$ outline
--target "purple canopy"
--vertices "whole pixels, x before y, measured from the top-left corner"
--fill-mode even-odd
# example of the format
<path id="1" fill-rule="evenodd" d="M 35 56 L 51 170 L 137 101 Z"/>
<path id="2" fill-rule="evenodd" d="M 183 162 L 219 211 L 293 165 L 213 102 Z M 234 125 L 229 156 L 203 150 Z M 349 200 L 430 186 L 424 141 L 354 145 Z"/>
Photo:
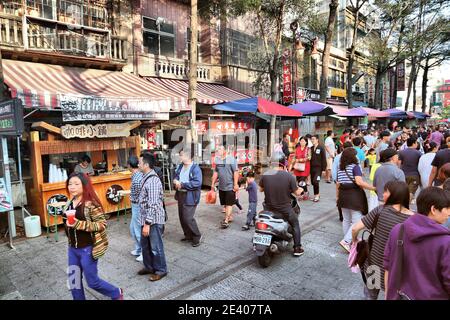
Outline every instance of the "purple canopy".
<path id="1" fill-rule="evenodd" d="M 311 101 L 307 101 L 290 106 L 288 107 L 301 112 L 302 112 L 304 116 L 325 116 L 335 114 L 335 113 L 331 107 L 325 104 L 317 102 Z"/>
<path id="2" fill-rule="evenodd" d="M 356 108 L 348 109 L 347 114 L 346 116 L 351 117 L 364 117 L 368 116 L 367 110 L 366 112 L 362 107 L 360 107 Z"/>

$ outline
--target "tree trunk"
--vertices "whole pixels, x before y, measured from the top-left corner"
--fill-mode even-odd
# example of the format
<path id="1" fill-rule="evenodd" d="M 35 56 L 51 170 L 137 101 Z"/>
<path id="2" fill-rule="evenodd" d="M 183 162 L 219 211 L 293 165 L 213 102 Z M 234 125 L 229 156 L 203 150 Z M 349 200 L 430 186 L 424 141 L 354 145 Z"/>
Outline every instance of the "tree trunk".
<path id="1" fill-rule="evenodd" d="M 407 111 L 409 107 L 409 100 L 411 93 L 412 86 L 415 75 L 415 74 L 416 57 L 414 56 L 413 56 L 411 62 L 411 68 L 408 83 L 408 87 L 406 99 L 405 104 L 405 111 Z"/>
<path id="2" fill-rule="evenodd" d="M 353 27 L 353 34 L 348 63 L 347 70 L 347 97 L 349 108 L 353 108 L 353 92 L 352 88 L 353 84 L 352 77 L 353 79 L 353 68 L 355 56 L 356 47 L 357 35 L 357 29 L 359 22 L 359 9 L 358 7 L 355 15 L 355 19 Z M 357 8 L 359 5 L 359 0 L 357 3 Z"/>
<path id="3" fill-rule="evenodd" d="M 416 70 L 414 76 L 412 88 L 413 88 L 413 111 L 416 111 L 416 107 L 417 99 L 416 90 L 417 76 L 418 70 Z"/>
<path id="4" fill-rule="evenodd" d="M 390 107 L 396 108 L 397 106 L 397 99 L 398 93 L 397 95 L 398 83 L 398 74 L 397 69 L 399 60 L 398 59 L 395 68 L 394 80 L 394 84 L 393 89 L 394 87 L 392 98 L 393 106 Z M 402 43 L 404 30 L 405 28 L 405 20 L 403 19 L 401 24 L 400 31 L 399 39 L 397 44 L 397 48 L 400 48 Z"/>
<path id="5" fill-rule="evenodd" d="M 320 102 L 325 103 L 327 98 L 328 88 L 328 71 L 329 71 L 328 67 L 330 55 L 330 51 L 332 44 L 333 34 L 337 13 L 338 4 L 338 0 L 331 0 L 330 5 L 329 4 L 330 9 L 327 29 L 325 37 L 325 43 L 323 55 L 322 60 L 322 70 L 320 82 Z"/>
<path id="6" fill-rule="evenodd" d="M 426 108 L 427 106 L 426 102 L 427 98 L 427 85 L 428 81 L 429 63 L 429 59 L 426 59 L 423 73 L 422 84 L 422 112 L 426 112 Z"/>
<path id="7" fill-rule="evenodd" d="M 271 101 L 278 102 L 279 91 L 278 80 L 278 76 L 279 60 L 282 36 L 283 32 L 283 25 L 284 15 L 285 1 L 281 1 L 279 8 L 279 15 L 277 21 L 277 30 L 276 39 L 272 64 L 272 69 L 269 73 L 271 84 Z M 276 116 L 271 116 L 270 134 L 270 138 L 268 152 L 269 150 L 269 155 L 272 155 L 272 151 L 275 144 L 276 134 Z"/>
<path id="8" fill-rule="evenodd" d="M 385 71 L 383 70 L 383 66 L 380 64 L 378 64 L 377 69 L 376 75 L 375 92 L 375 99 L 374 104 L 376 109 L 382 110 L 383 109 L 382 102 L 382 96 L 381 98 L 382 90 L 382 81 Z"/>

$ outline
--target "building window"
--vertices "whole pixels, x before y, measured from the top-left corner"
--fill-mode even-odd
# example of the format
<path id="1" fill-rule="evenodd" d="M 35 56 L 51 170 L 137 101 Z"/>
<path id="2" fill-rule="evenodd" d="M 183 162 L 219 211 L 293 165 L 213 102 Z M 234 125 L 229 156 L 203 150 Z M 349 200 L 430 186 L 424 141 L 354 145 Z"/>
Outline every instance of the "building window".
<path id="1" fill-rule="evenodd" d="M 27 0 L 26 3 L 26 14 L 33 16 L 40 17 L 48 19 L 54 19 L 53 12 L 54 0 Z"/>
<path id="2" fill-rule="evenodd" d="M 333 69 L 330 69 L 329 73 L 328 82 L 329 87 L 337 88 L 341 89 L 345 89 L 345 74 L 344 72 Z"/>
<path id="3" fill-rule="evenodd" d="M 246 34 L 238 31 L 233 30 L 229 30 L 229 43 L 228 62 L 231 62 L 231 64 L 240 66 L 251 67 L 251 62 L 249 58 L 251 52 L 257 48 L 258 44 L 255 37 Z"/>
<path id="4" fill-rule="evenodd" d="M 186 38 L 187 48 L 187 53 L 188 59 L 190 58 L 191 42 L 191 32 L 190 28 L 187 28 L 187 32 L 186 34 L 187 40 Z M 201 62 L 201 47 L 200 36 L 200 32 L 198 32 L 197 39 L 197 61 L 200 62 Z"/>
<path id="5" fill-rule="evenodd" d="M 165 22 L 157 23 L 157 20 L 145 17 L 143 17 L 143 33 L 144 49 L 146 53 L 150 53 L 156 55 L 160 55 L 170 57 L 174 57 L 175 53 L 175 32 L 174 25 Z"/>

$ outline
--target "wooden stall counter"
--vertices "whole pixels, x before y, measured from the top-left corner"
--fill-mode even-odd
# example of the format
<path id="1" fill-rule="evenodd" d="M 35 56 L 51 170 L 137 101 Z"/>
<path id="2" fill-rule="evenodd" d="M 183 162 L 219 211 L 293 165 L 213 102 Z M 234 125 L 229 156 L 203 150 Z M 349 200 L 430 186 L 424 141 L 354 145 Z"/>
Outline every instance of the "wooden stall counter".
<path id="1" fill-rule="evenodd" d="M 130 208 L 131 206 L 129 196 L 125 196 L 121 198 L 117 193 L 121 190 L 129 190 L 131 185 L 131 172 L 128 171 L 111 174 L 107 174 L 100 176 L 93 176 L 91 179 L 94 189 L 97 194 L 106 213 L 116 212 L 119 205 L 121 209 L 125 207 Z M 64 197 L 68 197 L 65 181 L 59 183 L 44 183 L 40 185 L 39 195 L 42 200 L 42 206 L 36 207 L 37 211 L 41 218 L 42 224 L 44 227 L 55 224 L 54 218 L 48 216 L 47 212 L 53 203 L 59 204 Z M 59 215 L 57 218 L 57 224 L 61 224 L 62 220 Z"/>

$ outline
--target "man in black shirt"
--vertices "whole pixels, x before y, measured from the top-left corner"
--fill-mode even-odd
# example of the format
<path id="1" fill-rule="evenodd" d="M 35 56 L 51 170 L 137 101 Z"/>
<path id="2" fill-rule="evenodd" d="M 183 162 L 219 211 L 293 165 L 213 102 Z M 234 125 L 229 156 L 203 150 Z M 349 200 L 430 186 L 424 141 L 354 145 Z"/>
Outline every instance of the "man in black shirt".
<path id="1" fill-rule="evenodd" d="M 281 214 L 286 221 L 290 224 L 293 229 L 294 237 L 294 251 L 293 255 L 297 257 L 302 255 L 304 251 L 301 245 L 301 233 L 298 218 L 294 212 L 291 205 L 291 194 L 295 194 L 297 196 L 301 196 L 303 189 L 298 187 L 294 176 L 289 173 L 285 170 L 285 158 L 283 153 L 276 153 L 272 158 L 272 168 L 266 172 L 262 176 L 259 184 L 261 192 L 264 192 L 265 196 L 265 209 Z"/>

